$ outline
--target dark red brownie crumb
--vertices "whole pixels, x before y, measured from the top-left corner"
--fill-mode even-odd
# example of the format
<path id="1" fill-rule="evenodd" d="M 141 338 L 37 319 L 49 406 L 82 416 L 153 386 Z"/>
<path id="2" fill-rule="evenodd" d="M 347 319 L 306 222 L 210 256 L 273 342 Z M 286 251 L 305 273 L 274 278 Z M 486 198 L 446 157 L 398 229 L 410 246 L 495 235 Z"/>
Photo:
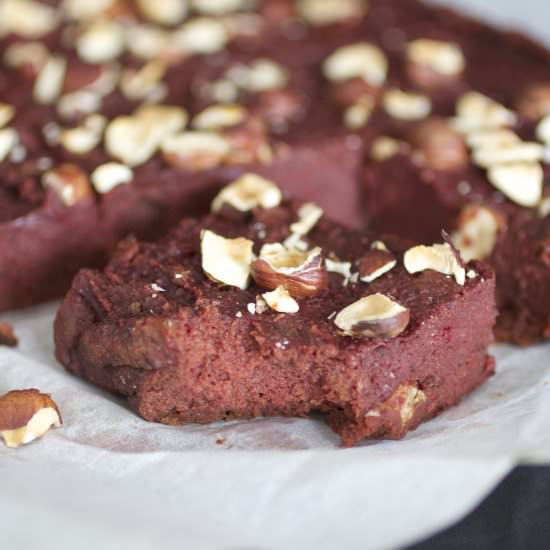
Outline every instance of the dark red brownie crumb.
<path id="1" fill-rule="evenodd" d="M 434 250 L 422 248 L 414 259 L 407 243 L 386 237 L 382 243 L 369 234 L 350 230 L 323 217 L 315 207 L 285 202 L 268 208 L 256 208 L 228 216 L 227 208 L 201 219 L 186 219 L 157 245 L 129 239 L 122 243 L 104 271 L 81 270 L 59 310 L 55 324 L 56 355 L 69 371 L 127 397 L 131 407 L 147 420 L 173 424 L 278 415 L 303 416 L 319 410 L 347 446 L 366 438 L 397 438 L 455 403 L 494 373 L 494 359 L 486 354 L 495 317 L 493 272 L 481 263 L 469 263 L 464 271 L 448 245 L 440 245 L 440 252 L 448 254 L 455 278 L 420 265 Z M 239 270 L 228 270 L 228 263 L 215 264 L 227 249 L 217 248 L 220 236 L 233 239 L 231 246 L 239 247 L 240 265 L 253 260 L 252 251 L 266 262 L 265 244 L 284 254 L 292 245 L 305 247 L 303 269 L 282 275 L 276 271 L 281 286 L 270 294 L 253 280 L 238 282 Z M 386 264 L 378 276 L 369 271 L 372 283 L 360 280 L 360 261 L 368 251 L 385 247 L 393 254 L 395 265 Z M 378 307 L 376 315 L 343 314 L 365 301 Z M 295 282 L 322 281 L 313 295 Z M 326 279 L 308 276 L 317 269 L 327 270 Z M 300 249 L 291 249 L 300 258 Z"/>

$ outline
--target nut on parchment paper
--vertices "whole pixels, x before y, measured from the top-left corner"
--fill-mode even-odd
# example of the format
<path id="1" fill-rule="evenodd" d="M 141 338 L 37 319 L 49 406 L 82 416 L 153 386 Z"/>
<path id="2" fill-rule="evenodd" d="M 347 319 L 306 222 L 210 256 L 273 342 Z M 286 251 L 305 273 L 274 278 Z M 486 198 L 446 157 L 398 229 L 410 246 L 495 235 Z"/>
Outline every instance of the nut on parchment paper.
<path id="1" fill-rule="evenodd" d="M 0 434 L 8 447 L 16 447 L 29 443 L 45 434 L 52 427 L 61 427 L 62 421 L 58 407 L 48 394 L 44 394 L 36 389 L 26 389 L 24 390 L 13 390 L 0 397 Z"/>

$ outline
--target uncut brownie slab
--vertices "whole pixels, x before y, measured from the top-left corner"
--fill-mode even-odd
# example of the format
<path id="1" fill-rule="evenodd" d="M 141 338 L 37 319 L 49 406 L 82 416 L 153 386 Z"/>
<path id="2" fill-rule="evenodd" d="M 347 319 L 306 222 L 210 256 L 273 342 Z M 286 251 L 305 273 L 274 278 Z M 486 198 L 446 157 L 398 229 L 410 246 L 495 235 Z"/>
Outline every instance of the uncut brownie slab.
<path id="1" fill-rule="evenodd" d="M 275 415 L 304 416 L 320 410 L 346 446 L 367 438 L 397 438 L 453 404 L 488 378 L 494 371 L 494 360 L 487 353 L 495 317 L 494 276 L 490 268 L 475 262 L 464 267 L 449 244 L 415 248 L 394 239 L 376 240 L 372 235 L 348 229 L 328 219 L 317 206 L 279 200 L 273 183 L 250 174 L 230 185 L 213 203 L 215 213 L 199 219 L 184 219 L 170 234 L 155 244 L 129 239 L 123 241 L 104 271 L 84 269 L 77 275 L 58 312 L 55 324 L 56 357 L 69 371 L 128 398 L 130 406 L 147 420 L 175 424 Z"/>

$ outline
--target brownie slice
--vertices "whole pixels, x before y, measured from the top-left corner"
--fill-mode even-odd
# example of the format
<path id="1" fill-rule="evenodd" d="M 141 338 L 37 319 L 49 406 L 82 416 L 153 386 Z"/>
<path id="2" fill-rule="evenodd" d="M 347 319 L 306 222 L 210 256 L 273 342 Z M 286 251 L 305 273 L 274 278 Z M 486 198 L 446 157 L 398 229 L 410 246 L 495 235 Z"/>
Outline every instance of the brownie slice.
<path id="1" fill-rule="evenodd" d="M 175 424 L 275 415 L 304 416 L 315 410 L 323 412 L 329 425 L 341 436 L 343 445 L 352 445 L 365 438 L 397 438 L 456 403 L 494 373 L 494 359 L 487 354 L 495 316 L 493 271 L 477 262 L 463 267 L 450 244 L 416 248 L 393 238 L 381 240 L 330 221 L 316 205 L 282 201 L 273 183 L 249 174 L 228 187 L 213 203 L 214 213 L 199 219 L 185 219 L 166 237 L 156 244 L 129 239 L 123 241 L 104 271 L 80 270 L 59 310 L 55 324 L 56 357 L 69 371 L 127 397 L 132 408 L 147 420 Z"/>

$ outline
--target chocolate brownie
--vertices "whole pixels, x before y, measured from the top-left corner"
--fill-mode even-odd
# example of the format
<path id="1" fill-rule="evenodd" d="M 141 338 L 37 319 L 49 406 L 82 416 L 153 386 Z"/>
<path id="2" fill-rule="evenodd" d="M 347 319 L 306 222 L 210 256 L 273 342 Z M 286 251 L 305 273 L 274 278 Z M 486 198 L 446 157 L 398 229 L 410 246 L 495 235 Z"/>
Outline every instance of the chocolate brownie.
<path id="1" fill-rule="evenodd" d="M 550 286 L 548 254 L 548 145 L 550 141 L 550 84 L 548 51 L 519 34 L 497 30 L 455 12 L 413 0 L 233 0 L 214 4 L 162 2 L 107 0 L 94 5 L 84 0 L 63 1 L 60 13 L 46 3 L 23 0 L 3 0 L 0 15 L 0 207 L 0 310 L 59 296 L 79 266 L 102 266 L 119 239 L 131 232 L 144 239 L 159 237 L 183 215 L 200 215 L 221 185 L 247 170 L 259 171 L 295 196 L 318 202 L 334 219 L 357 229 L 369 222 L 373 228 L 427 243 L 439 238 L 442 227 L 452 233 L 480 205 L 494 214 L 499 233 L 492 248 L 483 237 L 483 253 L 466 251 L 468 257 L 488 258 L 498 272 L 499 337 L 521 344 L 549 336 Z M 453 242 L 462 249 L 473 239 L 459 234 Z"/>
<path id="2" fill-rule="evenodd" d="M 317 205 L 285 200 L 274 182 L 248 173 L 225 188 L 212 202 L 213 213 L 202 218 L 187 218 L 156 244 L 129 238 L 122 242 L 104 271 L 85 269 L 79 272 L 61 306 L 55 322 L 56 357 L 69 371 L 128 398 L 130 406 L 147 420 L 173 424 L 274 415 L 305 416 L 314 410 L 323 412 L 329 425 L 341 436 L 343 445 L 352 445 L 365 438 L 399 438 L 422 421 L 439 414 L 488 378 L 494 371 L 494 359 L 487 354 L 495 318 L 494 275 L 488 267 L 477 262 L 463 265 L 452 245 L 414 246 L 391 237 L 379 238 L 347 228 L 328 219 Z"/>
<path id="3" fill-rule="evenodd" d="M 256 14 L 232 1 L 232 6 L 204 7 L 198 1 L 189 13 L 179 12 L 185 3 L 172 3 L 167 12 L 155 2 L 64 2 L 58 11 L 46 3 L 23 0 L 7 0 L 0 5 L 0 262 L 0 310 L 29 304 L 62 295 L 78 267 L 103 265 L 119 239 L 131 233 L 143 238 L 156 238 L 183 216 L 205 212 L 218 187 L 248 168 L 278 179 L 281 186 L 299 196 L 314 195 L 336 218 L 353 225 L 362 224 L 357 183 L 362 143 L 339 125 L 339 112 L 322 99 L 322 76 L 316 68 L 330 47 L 316 38 L 297 58 L 294 51 L 302 39 L 278 22 L 279 11 L 266 4 Z M 343 39 L 341 29 L 326 34 L 333 44 Z M 322 128 L 334 128 L 333 132 L 318 132 Z"/>

